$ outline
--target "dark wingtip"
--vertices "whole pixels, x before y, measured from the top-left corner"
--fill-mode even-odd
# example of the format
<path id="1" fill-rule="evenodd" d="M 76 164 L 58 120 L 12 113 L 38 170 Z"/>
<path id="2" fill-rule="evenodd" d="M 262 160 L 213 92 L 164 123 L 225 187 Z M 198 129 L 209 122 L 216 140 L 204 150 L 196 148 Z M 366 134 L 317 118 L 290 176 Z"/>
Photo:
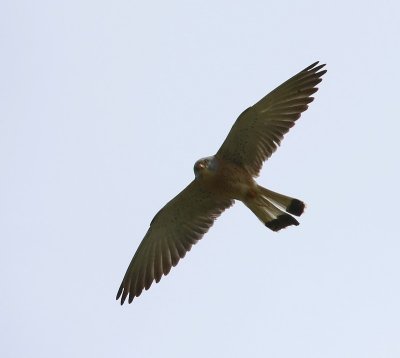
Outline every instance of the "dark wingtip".
<path id="1" fill-rule="evenodd" d="M 304 211 L 305 207 L 305 204 L 301 201 L 297 199 L 293 199 L 290 204 L 287 208 L 286 211 L 289 213 L 297 216 L 301 216 Z"/>
<path id="2" fill-rule="evenodd" d="M 123 286 L 121 285 L 118 291 L 116 296 L 116 300 L 120 300 L 119 299 L 121 295 L 123 290 Z"/>
<path id="3" fill-rule="evenodd" d="M 309 70 L 314 68 L 319 62 L 320 61 L 317 61 L 313 63 L 304 69 L 303 71 L 309 71 Z"/>
<path id="4" fill-rule="evenodd" d="M 265 223 L 265 226 L 274 231 L 278 231 L 286 227 L 291 225 L 295 225 L 298 226 L 299 222 L 294 218 L 290 215 L 285 213 L 280 215 L 275 219 Z"/>
<path id="5" fill-rule="evenodd" d="M 121 306 L 123 305 L 126 299 L 127 295 L 124 290 L 123 286 L 121 283 L 121 287 L 120 287 L 116 296 L 116 300 L 119 300 L 121 297 L 121 303 L 120 301 Z"/>
<path id="6" fill-rule="evenodd" d="M 313 71 L 311 72 L 318 73 L 320 77 L 321 76 L 325 74 L 327 71 L 328 70 L 324 70 L 319 72 L 317 72 L 326 66 L 326 64 L 322 64 L 318 65 L 319 63 L 319 61 L 317 61 L 315 62 L 309 66 L 305 68 L 302 72 Z"/>

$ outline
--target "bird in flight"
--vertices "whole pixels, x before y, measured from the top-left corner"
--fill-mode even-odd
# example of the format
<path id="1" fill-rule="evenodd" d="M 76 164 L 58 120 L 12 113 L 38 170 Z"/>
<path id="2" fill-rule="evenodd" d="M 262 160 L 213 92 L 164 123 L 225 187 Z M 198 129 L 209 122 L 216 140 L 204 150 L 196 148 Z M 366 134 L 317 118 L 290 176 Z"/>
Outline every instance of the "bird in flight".
<path id="1" fill-rule="evenodd" d="M 150 226 L 128 267 L 115 299 L 121 298 L 121 306 L 127 298 L 129 303 L 141 294 L 144 289 L 148 290 L 154 281 L 159 282 L 162 276 L 167 274 L 205 234 L 223 211 L 233 205 L 236 200 L 242 201 L 266 227 L 274 231 L 278 231 L 290 225 L 300 225 L 293 216 L 301 216 L 306 205 L 301 201 L 267 189 L 257 184 L 254 178 L 258 176 L 264 161 L 271 156 L 285 135 L 313 100 L 312 95 L 317 91 L 317 87 L 326 71 L 316 62 L 289 79 L 252 106 L 246 109 L 236 120 L 224 142 L 215 155 L 198 160 L 194 166 L 195 178 L 188 186 L 162 208 L 151 221 Z"/>

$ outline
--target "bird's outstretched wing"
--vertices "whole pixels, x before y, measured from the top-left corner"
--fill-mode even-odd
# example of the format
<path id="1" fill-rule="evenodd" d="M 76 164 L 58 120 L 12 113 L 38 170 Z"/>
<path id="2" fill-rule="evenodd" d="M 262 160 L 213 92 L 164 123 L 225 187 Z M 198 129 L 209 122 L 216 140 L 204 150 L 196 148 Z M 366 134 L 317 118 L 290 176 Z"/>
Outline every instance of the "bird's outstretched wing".
<path id="1" fill-rule="evenodd" d="M 154 281 L 159 282 L 162 276 L 168 274 L 172 266 L 176 266 L 180 259 L 191 249 L 192 245 L 197 243 L 213 224 L 214 220 L 227 208 L 233 204 L 234 200 L 219 199 L 212 194 L 202 189 L 195 179 L 181 192 L 161 209 L 152 220 L 149 229 L 137 250 L 127 270 L 116 297 L 117 301 L 121 296 L 121 305 L 129 295 L 129 303 L 142 293 L 143 289 L 148 289 Z"/>
<path id="2" fill-rule="evenodd" d="M 284 136 L 295 123 L 295 122 L 308 107 L 308 103 L 313 101 L 312 94 L 318 90 L 316 86 L 322 81 L 321 76 L 325 74 L 327 70 L 320 70 L 326 65 L 320 65 L 316 62 L 303 70 L 282 84 L 263 98 L 253 106 L 245 110 L 238 118 L 231 129 L 227 137 L 217 153 L 217 157 L 234 162 L 246 168 L 252 176 L 258 176 L 260 170 L 264 161 L 270 157 L 280 143 Z"/>

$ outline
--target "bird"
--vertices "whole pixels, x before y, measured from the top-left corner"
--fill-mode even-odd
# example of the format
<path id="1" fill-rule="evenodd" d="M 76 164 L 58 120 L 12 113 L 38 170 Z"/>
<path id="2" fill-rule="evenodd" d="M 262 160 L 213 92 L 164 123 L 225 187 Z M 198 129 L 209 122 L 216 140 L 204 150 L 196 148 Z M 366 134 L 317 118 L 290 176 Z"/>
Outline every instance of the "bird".
<path id="1" fill-rule="evenodd" d="M 234 123 L 225 140 L 215 155 L 200 159 L 194 163 L 194 179 L 190 184 L 171 200 L 154 216 L 146 233 L 128 267 L 116 297 L 123 305 L 126 299 L 131 303 L 135 297 L 140 296 L 143 290 L 148 290 L 154 281 L 158 283 L 163 275 L 167 275 L 170 271 L 203 236 L 223 212 L 237 201 L 243 202 L 267 228 L 275 232 L 292 225 L 300 225 L 295 216 L 301 216 L 306 206 L 303 201 L 270 190 L 258 185 L 255 180 L 259 175 L 263 164 L 276 150 L 284 136 L 313 100 L 312 95 L 318 90 L 317 86 L 326 72 L 325 65 L 315 62 L 301 71 L 279 86 L 256 103 L 242 112 Z"/>

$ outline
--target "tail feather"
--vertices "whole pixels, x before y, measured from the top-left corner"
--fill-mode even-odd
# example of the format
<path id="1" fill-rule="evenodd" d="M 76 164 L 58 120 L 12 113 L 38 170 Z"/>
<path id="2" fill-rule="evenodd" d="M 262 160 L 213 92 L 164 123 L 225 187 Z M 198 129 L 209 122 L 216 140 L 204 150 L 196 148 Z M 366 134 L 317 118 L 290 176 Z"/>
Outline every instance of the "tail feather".
<path id="1" fill-rule="evenodd" d="M 274 231 L 278 231 L 290 225 L 299 225 L 299 222 L 292 216 L 287 213 L 299 216 L 304 212 L 305 205 L 302 201 L 274 192 L 260 186 L 258 186 L 258 195 L 245 201 L 245 205 L 263 222 L 265 226 Z"/>
<path id="2" fill-rule="evenodd" d="M 305 208 L 305 203 L 297 199 L 274 192 L 265 188 L 261 186 L 258 186 L 259 192 L 260 190 L 261 195 L 267 198 L 275 204 L 283 209 L 287 212 L 293 215 L 297 216 L 301 216 Z"/>

